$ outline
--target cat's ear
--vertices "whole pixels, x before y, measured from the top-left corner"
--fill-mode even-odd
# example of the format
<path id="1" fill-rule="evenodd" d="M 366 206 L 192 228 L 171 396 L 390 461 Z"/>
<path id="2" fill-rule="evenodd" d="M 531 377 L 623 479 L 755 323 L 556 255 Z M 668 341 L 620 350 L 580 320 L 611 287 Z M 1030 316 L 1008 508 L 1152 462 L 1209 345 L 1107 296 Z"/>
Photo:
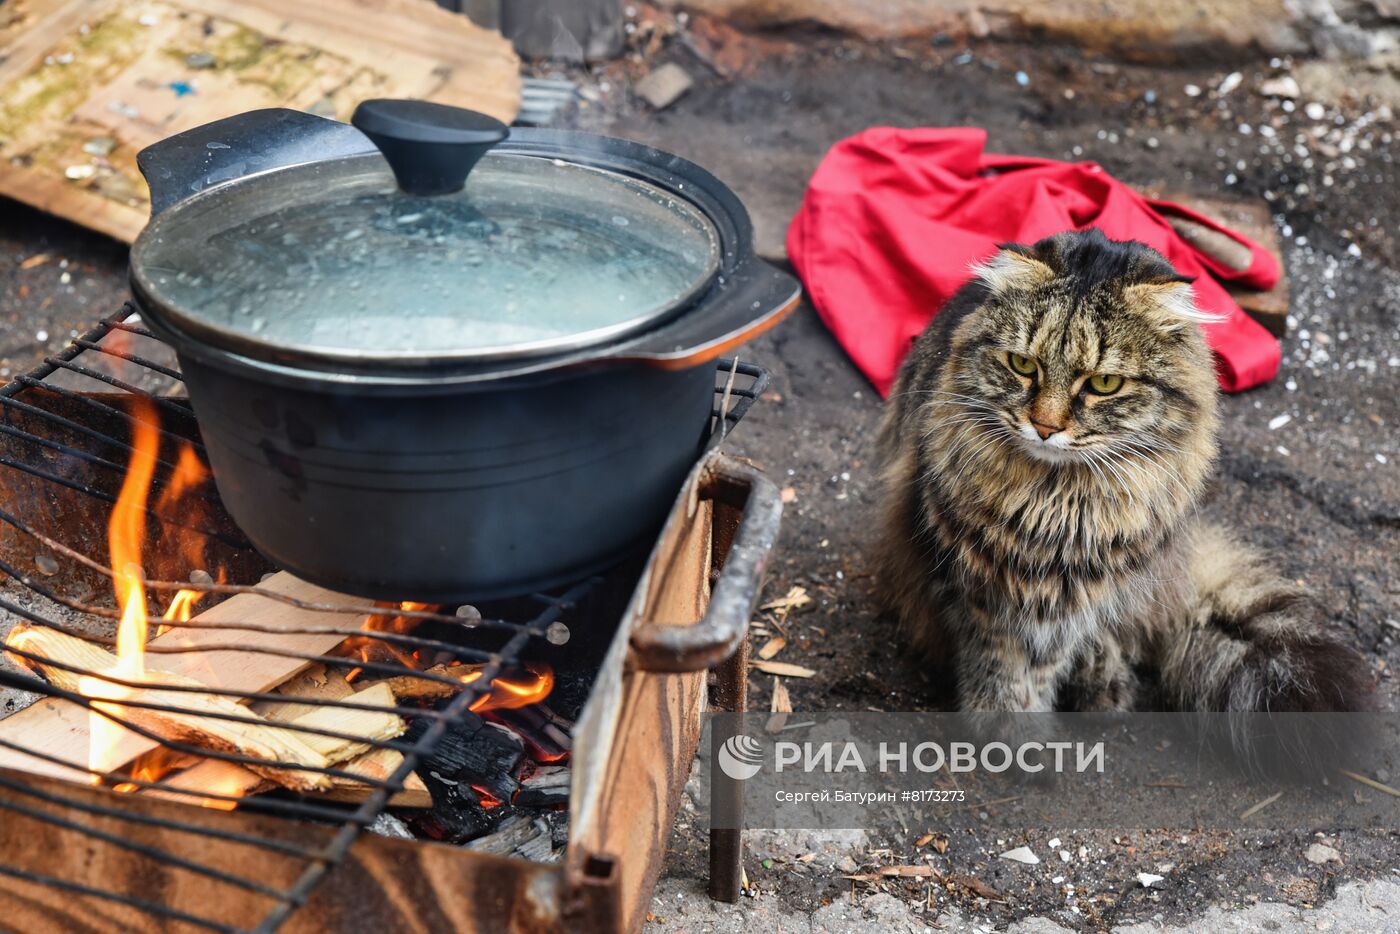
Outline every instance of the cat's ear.
<path id="1" fill-rule="evenodd" d="M 1144 316 L 1157 321 L 1169 330 L 1175 330 L 1190 323 L 1200 324 L 1221 321 L 1221 317 L 1201 310 L 1196 304 L 1192 287 L 1193 278 L 1176 276 L 1126 286 L 1123 290 L 1123 300 L 1131 308 Z"/>
<path id="2" fill-rule="evenodd" d="M 993 294 L 1002 294 L 1015 291 L 1027 291 L 1052 279 L 1055 274 L 1052 268 L 1031 254 L 1028 248 L 1013 244 L 1000 247 L 997 252 L 987 259 L 973 264 L 972 269 L 973 275 L 984 283 Z"/>

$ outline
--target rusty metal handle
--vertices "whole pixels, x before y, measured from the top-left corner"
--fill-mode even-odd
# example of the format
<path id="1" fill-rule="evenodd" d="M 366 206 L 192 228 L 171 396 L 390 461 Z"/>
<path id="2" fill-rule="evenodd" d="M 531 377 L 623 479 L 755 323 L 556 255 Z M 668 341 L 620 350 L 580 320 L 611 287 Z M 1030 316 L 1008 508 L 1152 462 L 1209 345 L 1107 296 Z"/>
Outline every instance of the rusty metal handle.
<path id="1" fill-rule="evenodd" d="M 710 669 L 731 656 L 746 637 L 750 619 L 762 584 L 768 559 L 778 534 L 783 506 L 777 486 L 754 467 L 720 455 L 707 464 L 700 495 L 740 510 L 741 517 L 705 614 L 699 622 L 687 625 L 649 623 L 638 628 L 631 636 L 632 664 L 638 669 L 661 672 L 684 672 Z"/>

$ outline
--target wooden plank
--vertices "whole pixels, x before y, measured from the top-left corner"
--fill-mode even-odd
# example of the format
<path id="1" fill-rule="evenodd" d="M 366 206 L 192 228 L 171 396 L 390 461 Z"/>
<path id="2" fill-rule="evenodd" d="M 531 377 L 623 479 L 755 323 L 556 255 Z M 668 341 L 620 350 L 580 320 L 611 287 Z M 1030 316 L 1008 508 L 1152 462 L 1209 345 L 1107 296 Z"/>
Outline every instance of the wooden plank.
<path id="1" fill-rule="evenodd" d="M 161 782 L 169 788 L 243 797 L 264 790 L 270 785 L 263 777 L 233 763 L 208 759 L 169 776 Z M 358 693 L 360 699 L 389 705 L 395 701 L 386 681 L 375 682 L 358 692 L 337 672 L 316 664 L 276 689 L 292 698 L 344 699 Z M 321 721 L 333 709 L 292 702 L 258 701 L 249 706 L 272 722 L 296 722 L 325 727 Z M 344 766 L 345 770 L 377 780 L 387 780 L 402 762 L 402 755 L 394 750 L 381 748 L 359 754 Z M 410 774 L 404 783 L 404 788 L 390 799 L 390 804 L 400 807 L 430 807 L 432 802 L 426 787 L 416 774 Z M 342 801 L 361 801 L 372 791 L 368 785 L 332 776 L 329 789 L 319 796 Z M 167 795 L 149 789 L 146 794 L 190 802 L 196 800 L 187 795 Z M 314 742 L 322 738 L 306 735 L 307 739 Z"/>
<path id="2" fill-rule="evenodd" d="M 611 702 L 615 719 L 609 730 L 599 728 L 603 711 L 586 709 L 580 720 L 573 771 L 569 865 L 581 873 L 590 855 L 601 854 L 613 859 L 619 878 L 624 930 L 639 930 L 661 865 L 654 855 L 665 852 L 672 821 L 698 742 L 706 699 L 707 671 L 673 674 L 630 671 L 620 675 L 621 691 Z M 696 500 L 695 477 L 684 501 L 691 509 L 674 513 L 653 556 L 643 585 L 646 597 L 639 608 L 635 599 L 620 629 L 623 643 L 633 629 L 648 622 L 682 624 L 699 622 L 708 606 L 714 505 L 710 500 Z M 577 756 L 600 738 L 612 752 L 601 771 L 587 761 L 582 769 Z M 588 706 L 602 699 L 596 687 Z M 601 671 L 597 682 L 602 685 L 609 674 Z"/>
<path id="3" fill-rule="evenodd" d="M 472 108 L 510 122 L 519 108 L 519 61 L 506 39 L 426 0 L 236 0 L 149 0 L 138 5 L 109 0 L 19 0 L 18 13 L 0 17 L 0 193 L 129 242 L 141 231 L 149 213 L 148 193 L 134 162 L 137 150 L 177 132 L 252 109 L 286 106 L 347 120 L 358 101 L 370 97 L 415 97 Z"/>
<path id="4" fill-rule="evenodd" d="M 291 731 L 267 724 L 226 720 L 204 714 L 251 716 L 257 715 L 225 696 L 150 688 L 134 689 L 106 682 L 113 703 L 102 707 L 169 741 L 219 752 L 233 753 L 273 762 L 286 762 L 318 768 L 330 766 L 329 750 L 341 749 L 352 744 L 324 736 L 322 745 Z M 49 660 L 55 664 L 20 658 L 27 668 L 36 669 L 58 688 L 77 694 L 105 684 L 58 666 L 67 665 L 100 675 L 120 677 L 117 656 L 90 642 L 44 627 L 17 627 L 6 644 Z M 265 768 L 249 764 L 249 768 L 296 791 L 330 789 L 330 779 L 319 773 Z M 202 689 L 208 686 L 191 678 L 150 668 L 144 674 L 153 683 Z M 181 708 L 181 712 L 125 705 L 127 699 Z M 113 757 L 108 767 L 118 768 L 128 760 Z M 404 724 L 395 716 L 394 724 L 400 733 Z M 314 725 L 320 726 L 325 718 L 318 718 Z M 385 689 L 379 696 L 393 696 Z M 359 752 L 369 748 L 361 743 Z"/>
<path id="5" fill-rule="evenodd" d="M 336 827 L 249 813 L 184 807 L 169 801 L 114 793 L 11 772 L 0 772 L 0 848 L 8 865 L 38 874 L 148 900 L 239 930 L 255 929 L 275 904 L 270 898 L 155 858 L 160 851 L 283 891 L 292 886 L 309 865 L 305 859 L 227 839 L 212 840 L 197 831 L 206 828 L 311 848 L 328 845 Z M 313 891 L 310 902 L 278 929 L 286 934 L 321 934 L 328 931 L 458 932 L 616 930 L 565 890 L 560 866 L 499 857 L 434 842 L 393 839 L 365 833 L 355 843 L 348 857 Z M 19 934 L 49 934 L 56 931 L 115 934 L 143 931 L 194 932 L 194 926 L 166 921 L 122 904 L 0 874 L 1 928 Z M 90 808 L 111 808 L 116 801 L 127 814 L 178 822 L 191 829 L 128 821 Z M 12 781 L 54 798 L 38 799 L 7 784 Z M 105 834 L 105 839 L 88 835 L 88 829 Z M 113 840 L 143 848 L 134 851 Z"/>
<path id="6" fill-rule="evenodd" d="M 162 780 L 161 787 L 199 793 L 243 797 L 271 789 L 275 784 L 236 764 L 217 760 L 206 760 Z M 393 749 L 375 749 L 338 767 L 371 780 L 386 781 L 402 765 L 402 754 Z M 428 808 L 432 806 L 431 796 L 426 786 L 416 773 L 411 773 L 404 781 L 402 790 L 390 797 L 389 804 L 394 807 L 411 808 Z M 313 796 L 341 802 L 357 803 L 366 799 L 374 789 L 368 785 L 354 780 L 332 776 L 328 791 L 316 792 Z M 201 803 L 199 798 L 184 794 L 166 794 L 157 789 L 146 789 L 142 795 L 179 801 L 185 803 Z M 205 806 L 221 807 L 220 803 L 211 799 Z"/>
<path id="7" fill-rule="evenodd" d="M 308 667 L 304 660 L 243 651 L 213 650 L 175 654 L 148 653 L 148 663 L 216 688 L 256 692 L 269 691 Z M 31 706 L 0 721 L 0 738 L 77 764 L 88 762 L 88 713 L 74 703 L 45 697 Z M 343 627 L 352 616 L 302 609 L 255 594 L 238 594 L 195 617 L 203 623 L 247 623 L 287 629 L 310 627 Z M 325 654 L 339 645 L 344 637 L 332 634 L 304 634 L 216 629 L 176 629 L 150 641 L 151 647 L 236 645 L 282 649 L 309 654 Z M 260 585 L 263 590 L 325 604 L 359 603 L 358 599 L 321 589 L 282 572 Z M 87 782 L 87 774 L 0 746 L 0 768 L 11 768 Z M 158 744 L 128 732 L 121 746 L 121 761 L 129 761 L 156 748 Z"/>

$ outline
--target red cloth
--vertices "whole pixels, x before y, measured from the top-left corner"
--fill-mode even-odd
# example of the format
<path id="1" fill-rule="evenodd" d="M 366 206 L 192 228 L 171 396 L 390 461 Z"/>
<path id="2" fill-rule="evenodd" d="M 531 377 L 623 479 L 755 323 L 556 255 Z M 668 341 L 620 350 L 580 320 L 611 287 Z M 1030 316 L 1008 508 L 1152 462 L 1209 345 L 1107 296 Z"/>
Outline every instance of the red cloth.
<path id="1" fill-rule="evenodd" d="M 788 252 L 818 313 L 843 347 L 884 396 L 888 394 L 899 364 L 911 343 L 947 299 L 968 280 L 970 264 L 990 256 L 1001 242 L 1031 243 L 1062 230 L 1096 227 L 1112 240 L 1139 240 L 1164 254 L 1181 274 L 1197 277 L 1193 287 L 1198 306 L 1225 319 L 1204 327 L 1216 355 L 1221 387 L 1236 392 L 1270 380 L 1277 371 L 1281 350 L 1273 337 L 1239 308 L 1219 279 L 1264 289 L 1278 281 L 1279 265 L 1269 253 L 1242 236 L 1175 204 L 1147 199 L 1091 162 L 1067 163 L 1054 160 L 984 153 L 985 131 L 977 128 L 904 129 L 874 128 L 836 144 L 817 168 L 788 232 Z M 1162 213 L 1185 214 L 1251 247 L 1254 262 L 1244 273 L 1233 272 L 1192 247 L 1174 232 Z"/>

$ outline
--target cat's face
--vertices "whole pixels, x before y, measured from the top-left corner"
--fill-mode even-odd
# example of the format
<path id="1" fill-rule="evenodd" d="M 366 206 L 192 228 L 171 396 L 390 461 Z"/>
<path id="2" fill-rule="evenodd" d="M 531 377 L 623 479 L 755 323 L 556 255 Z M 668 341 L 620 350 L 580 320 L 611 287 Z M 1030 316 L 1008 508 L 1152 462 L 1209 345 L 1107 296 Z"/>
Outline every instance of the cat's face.
<path id="1" fill-rule="evenodd" d="M 1044 462 L 1107 463 L 1134 454 L 1143 457 L 1181 445 L 1192 433 L 1214 428 L 1215 377 L 1188 284 L 1126 257 L 1107 270 L 1079 250 L 1062 250 L 1043 241 L 1027 252 L 1002 251 L 977 271 L 990 292 L 982 306 L 961 325 L 955 340 L 955 363 L 949 375 L 985 432 L 1010 434 L 1012 451 Z M 1137 248 L 1163 264 L 1159 255 Z"/>

